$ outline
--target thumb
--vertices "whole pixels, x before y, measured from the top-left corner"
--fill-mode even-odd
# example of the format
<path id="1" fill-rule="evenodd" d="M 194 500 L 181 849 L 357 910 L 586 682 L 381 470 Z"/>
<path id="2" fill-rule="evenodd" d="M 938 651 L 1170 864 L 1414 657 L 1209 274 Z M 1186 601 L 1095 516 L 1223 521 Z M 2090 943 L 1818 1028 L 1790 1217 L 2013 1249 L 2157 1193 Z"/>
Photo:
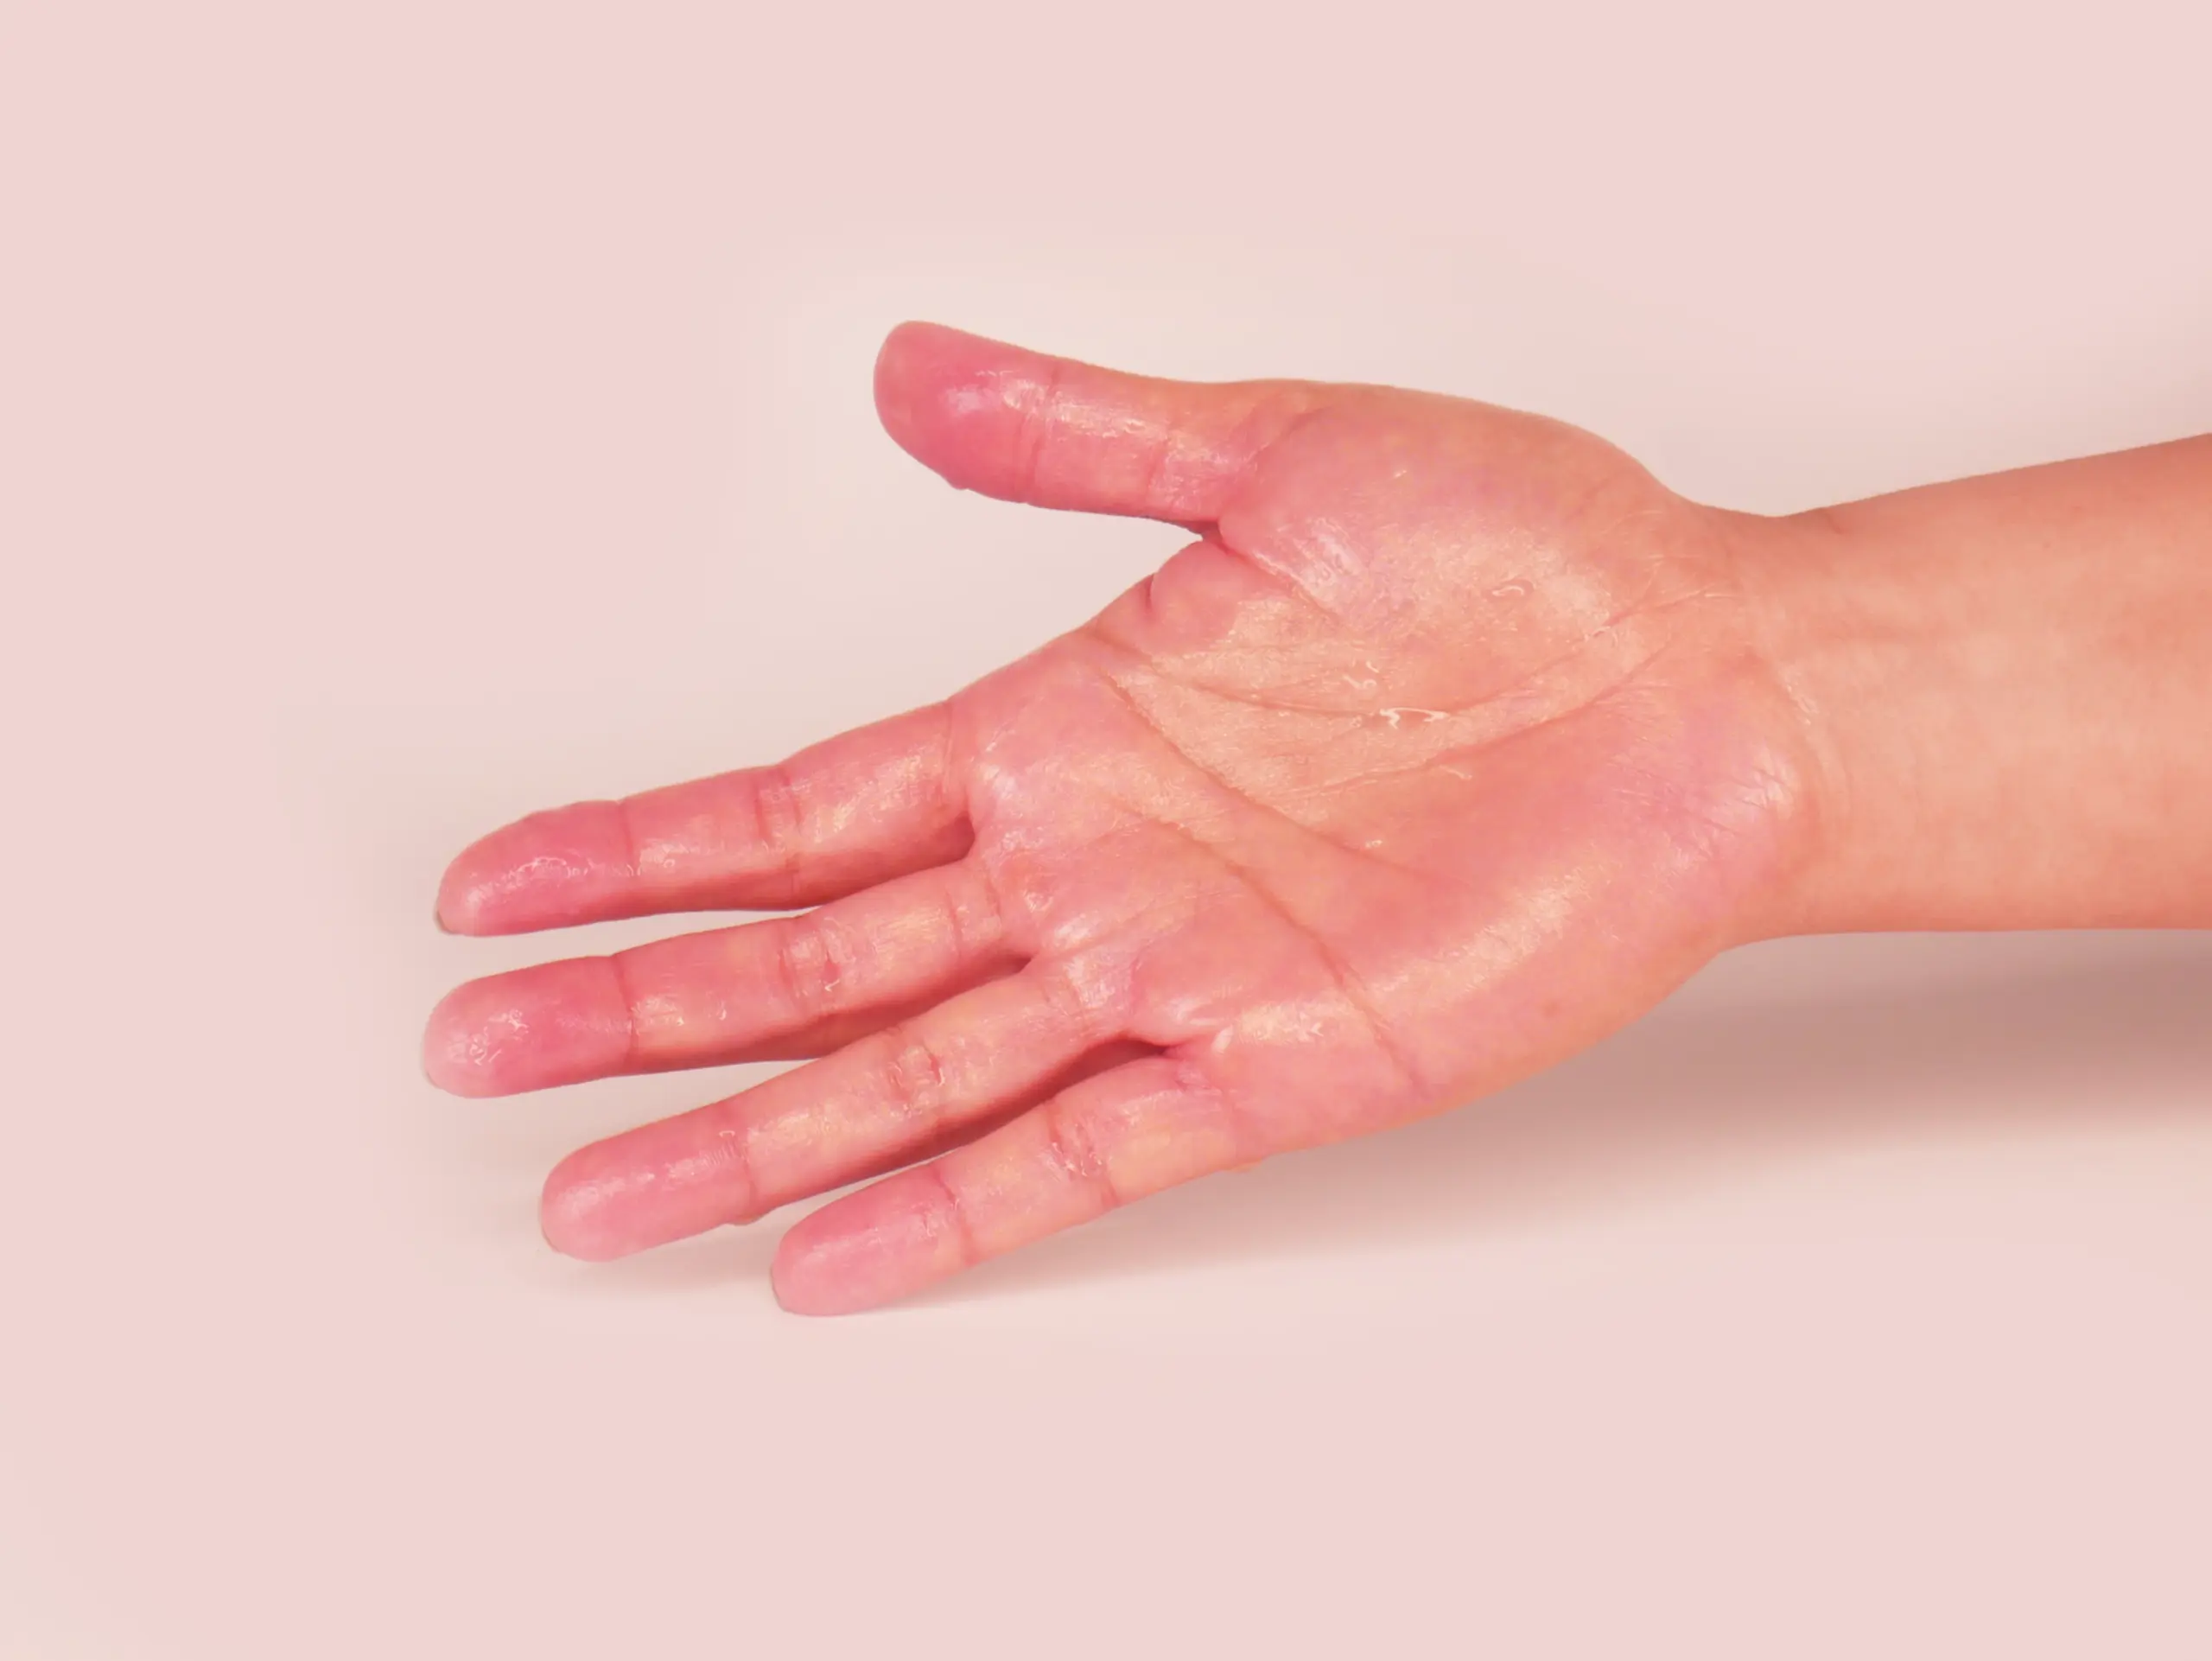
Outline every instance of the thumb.
<path id="1" fill-rule="evenodd" d="M 1287 381 L 1192 383 L 1136 376 L 1026 350 L 937 325 L 909 321 L 891 332 L 874 367 L 874 394 L 881 423 L 901 447 L 957 487 L 1039 506 L 1153 518 L 1189 525 L 1216 521 L 1259 455 L 1300 417 L 1322 402 L 1328 390 L 1319 384 Z"/>

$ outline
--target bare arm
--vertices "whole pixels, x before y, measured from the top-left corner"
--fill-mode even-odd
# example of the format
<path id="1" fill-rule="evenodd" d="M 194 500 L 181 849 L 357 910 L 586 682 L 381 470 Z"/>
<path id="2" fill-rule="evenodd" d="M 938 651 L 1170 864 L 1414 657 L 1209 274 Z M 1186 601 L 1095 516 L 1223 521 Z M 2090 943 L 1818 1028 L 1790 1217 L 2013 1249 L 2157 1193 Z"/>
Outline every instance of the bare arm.
<path id="1" fill-rule="evenodd" d="M 2212 926 L 2212 436 L 1930 487 L 1747 527 L 1744 571 L 1764 648 L 1804 711 L 1813 745 L 1816 856 L 1777 905 L 1774 931 Z"/>

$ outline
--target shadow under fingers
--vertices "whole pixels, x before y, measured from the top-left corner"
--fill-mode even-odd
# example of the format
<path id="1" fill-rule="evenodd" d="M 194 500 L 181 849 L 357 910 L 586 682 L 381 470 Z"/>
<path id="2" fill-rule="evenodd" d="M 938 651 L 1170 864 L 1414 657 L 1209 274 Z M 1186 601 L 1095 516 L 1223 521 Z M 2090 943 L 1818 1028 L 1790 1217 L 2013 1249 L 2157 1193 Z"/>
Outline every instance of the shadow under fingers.
<path id="1" fill-rule="evenodd" d="M 1162 1195 L 962 1276 L 931 1300 L 947 1301 L 1194 1264 L 1395 1247 L 1446 1238 L 1545 1229 L 1605 1208 L 1726 1184 L 1763 1168 L 1836 1159 L 1885 1145 L 2015 1138 L 2064 1129 L 2163 1123 L 2212 1111 L 2212 934 L 2163 937 L 2113 962 L 2113 937 L 2050 937 L 2032 951 L 1964 936 L 1830 948 L 1878 970 L 1885 950 L 1899 969 L 1891 983 L 1726 1000 L 1684 995 L 1573 1060 L 1468 1107 L 1367 1138 L 1282 1156 L 1251 1172 L 1221 1174 Z M 1789 942 L 1797 963 L 1815 962 L 1827 942 Z"/>

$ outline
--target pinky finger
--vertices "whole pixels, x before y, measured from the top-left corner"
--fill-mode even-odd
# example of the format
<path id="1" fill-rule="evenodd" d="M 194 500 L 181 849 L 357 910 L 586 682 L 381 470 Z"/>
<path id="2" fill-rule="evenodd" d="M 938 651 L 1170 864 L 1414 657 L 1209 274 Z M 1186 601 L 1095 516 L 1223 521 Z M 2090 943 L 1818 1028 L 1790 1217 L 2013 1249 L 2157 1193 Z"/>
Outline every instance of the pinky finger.
<path id="1" fill-rule="evenodd" d="M 1136 1198 L 1258 1158 L 1230 1104 L 1194 1064 L 1174 1056 L 1157 1055 L 1125 1064 L 1077 1083 L 982 1138 L 823 1206 L 795 1224 L 781 1242 L 772 1272 L 778 1301 L 795 1314 L 851 1313 L 899 1299 L 972 1265 L 1085 1221 Z"/>

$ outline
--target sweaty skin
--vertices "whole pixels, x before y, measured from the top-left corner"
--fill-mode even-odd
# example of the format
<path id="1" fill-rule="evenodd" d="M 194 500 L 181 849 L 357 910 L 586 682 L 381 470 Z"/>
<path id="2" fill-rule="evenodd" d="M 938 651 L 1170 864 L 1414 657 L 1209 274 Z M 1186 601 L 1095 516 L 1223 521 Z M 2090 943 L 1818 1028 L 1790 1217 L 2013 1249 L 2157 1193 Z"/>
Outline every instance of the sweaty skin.
<path id="1" fill-rule="evenodd" d="M 788 1231 L 772 1274 L 785 1308 L 823 1314 L 870 1307 L 1173 1183 L 1447 1109 L 1543 1067 L 1637 1016 L 1727 945 L 1796 928 L 1852 926 L 1854 894 L 1913 919 L 1881 885 L 1876 754 L 1849 711 L 1897 641 L 1886 618 L 1854 636 L 1822 540 L 1847 535 L 1838 522 L 1753 520 L 1680 499 L 1619 451 L 1572 427 L 1474 403 L 1382 388 L 1281 382 L 1198 385 L 1143 379 L 914 324 L 888 340 L 876 369 L 878 409 L 895 440 L 957 486 L 1045 506 L 1146 516 L 1186 527 L 1192 542 L 1093 620 L 938 704 L 831 739 L 779 765 L 532 816 L 475 843 L 448 870 L 437 907 L 448 929 L 486 935 L 684 909 L 814 909 L 471 982 L 438 1005 L 424 1047 L 432 1079 L 464 1096 L 497 1095 L 613 1074 L 769 1058 L 817 1058 L 734 1097 L 575 1152 L 547 1181 L 543 1227 L 557 1250 L 605 1259 L 678 1238 L 886 1172 Z"/>

